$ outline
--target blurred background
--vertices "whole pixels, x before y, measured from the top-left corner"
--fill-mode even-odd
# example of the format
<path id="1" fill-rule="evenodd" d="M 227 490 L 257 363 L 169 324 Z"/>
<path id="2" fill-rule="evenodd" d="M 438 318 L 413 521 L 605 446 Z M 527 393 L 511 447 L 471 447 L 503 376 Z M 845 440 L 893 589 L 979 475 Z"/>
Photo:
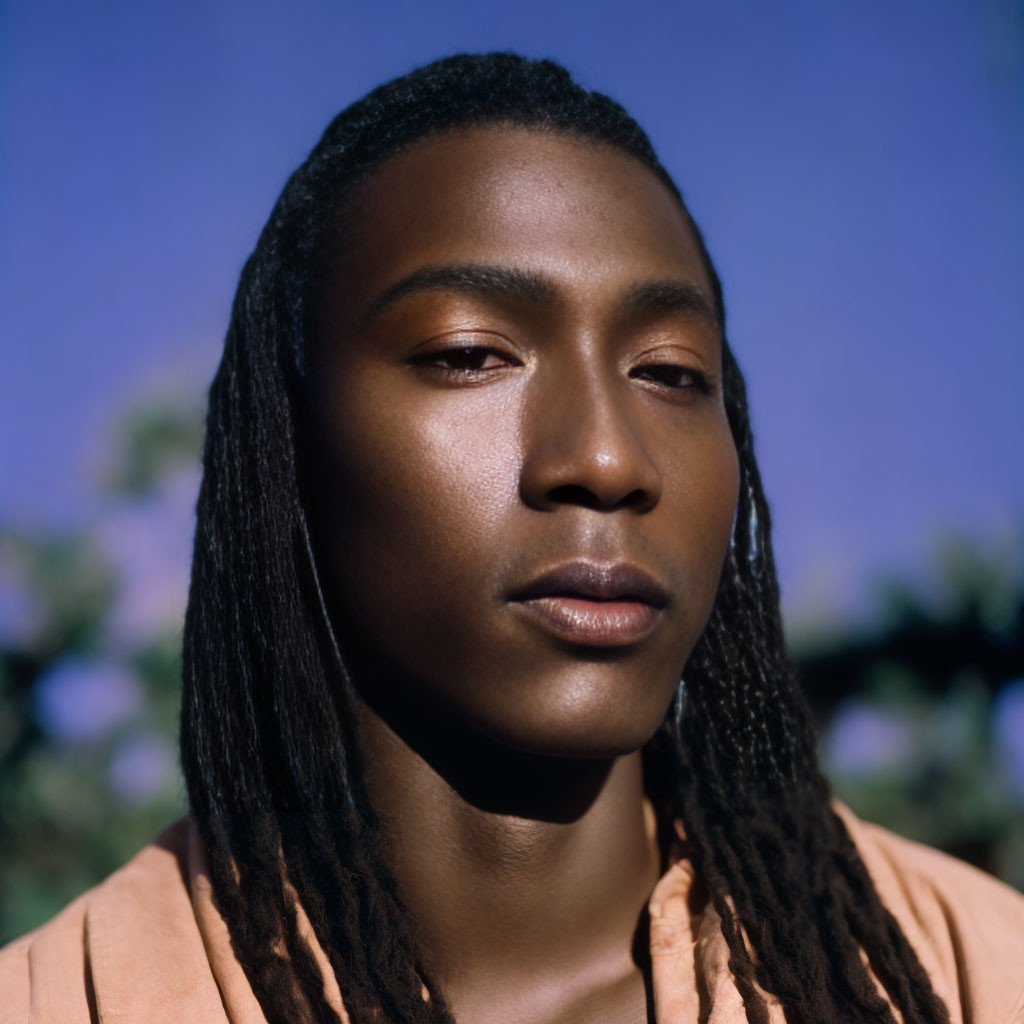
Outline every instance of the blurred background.
<path id="1" fill-rule="evenodd" d="M 730 337 L 748 377 L 762 469 L 773 508 L 787 628 L 822 729 L 823 755 L 838 794 L 864 816 L 951 851 L 1024 888 L 1024 291 L 1024 5 L 1018 0 L 907 0 L 899 4 L 619 2 L 412 2 L 127 0 L 4 0 L 0 23 L 0 942 L 36 925 L 184 812 L 175 751 L 181 615 L 187 583 L 204 390 L 216 364 L 237 275 L 279 190 L 333 113 L 384 79 L 450 51 L 504 48 L 560 59 L 585 83 L 619 98 L 648 130 L 705 233 L 726 288 Z"/>

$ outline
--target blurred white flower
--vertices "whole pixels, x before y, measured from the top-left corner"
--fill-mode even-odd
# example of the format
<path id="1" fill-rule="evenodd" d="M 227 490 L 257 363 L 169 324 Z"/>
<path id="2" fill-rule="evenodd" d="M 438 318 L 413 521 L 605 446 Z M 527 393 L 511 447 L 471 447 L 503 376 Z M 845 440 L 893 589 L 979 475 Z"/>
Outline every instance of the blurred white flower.
<path id="1" fill-rule="evenodd" d="M 109 771 L 112 790 L 127 803 L 142 804 L 167 786 L 172 779 L 175 767 L 174 758 L 166 741 L 158 735 L 146 733 L 128 739 L 118 747 L 111 762 Z"/>
<path id="2" fill-rule="evenodd" d="M 142 703 L 142 692 L 139 680 L 123 666 L 112 662 L 71 657 L 58 661 L 37 683 L 34 689 L 35 718 L 45 731 L 60 739 L 76 741 L 98 738 L 137 713 Z"/>
<path id="3" fill-rule="evenodd" d="M 1010 682 L 1001 689 L 992 705 L 992 736 L 997 760 L 1011 789 L 1017 798 L 1024 802 L 1024 678 Z"/>
<path id="4" fill-rule="evenodd" d="M 155 494 L 140 501 L 117 506 L 98 524 L 96 532 L 101 547 L 117 573 L 117 594 L 109 622 L 110 635 L 116 644 L 130 647 L 139 645 L 163 630 L 180 628 L 186 601 L 190 566 L 195 503 L 199 480 L 199 468 L 190 466 L 177 471 L 162 480 Z"/>
<path id="5" fill-rule="evenodd" d="M 825 758 L 831 769 L 839 773 L 850 776 L 862 775 L 904 763 L 911 752 L 914 738 L 912 725 L 906 717 L 893 710 L 884 709 L 860 701 L 849 701 L 840 707 L 832 718 L 825 739 Z"/>

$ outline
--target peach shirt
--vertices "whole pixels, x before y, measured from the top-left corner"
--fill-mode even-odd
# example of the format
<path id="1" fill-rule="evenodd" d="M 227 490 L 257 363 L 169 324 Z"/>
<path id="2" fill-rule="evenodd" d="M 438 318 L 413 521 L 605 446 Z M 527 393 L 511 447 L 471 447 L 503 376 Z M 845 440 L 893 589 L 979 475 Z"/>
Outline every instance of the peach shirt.
<path id="1" fill-rule="evenodd" d="M 230 946 L 226 925 L 213 905 L 202 851 L 193 823 L 184 818 L 101 884 L 76 899 L 52 920 L 0 950 L 0 1023 L 5 1024 L 129 1024 L 265 1024 L 265 1019 Z M 940 853 L 858 820 L 846 808 L 838 807 L 885 903 L 892 911 L 950 1011 L 952 1024 L 1024 1024 L 1024 896 L 983 873 Z M 728 965 L 728 953 L 714 908 L 689 906 L 694 872 L 687 859 L 677 859 L 658 883 L 650 900 L 652 972 L 657 1024 L 741 1024 L 747 1019 Z M 332 974 L 325 970 L 325 997 L 340 1011 L 340 995 Z M 784 1020 L 781 1008 L 770 1001 L 772 1022 Z M 314 943 L 323 970 L 327 959 Z"/>

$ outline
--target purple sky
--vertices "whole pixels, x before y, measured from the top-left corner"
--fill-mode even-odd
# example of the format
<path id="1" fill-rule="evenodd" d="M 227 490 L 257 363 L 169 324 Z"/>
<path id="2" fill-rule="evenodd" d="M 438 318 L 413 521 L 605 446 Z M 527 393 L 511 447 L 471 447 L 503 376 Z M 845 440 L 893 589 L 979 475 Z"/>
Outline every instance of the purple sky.
<path id="1" fill-rule="evenodd" d="M 1012 0 L 910 0 L 899 4 L 618 2 L 485 4 L 478 1 L 356 4 L 353 0 L 264 2 L 6 0 L 0 13 L 0 518 L 25 524 L 74 521 L 95 514 L 89 474 L 117 409 L 169 375 L 203 383 L 214 367 L 238 271 L 281 185 L 333 113 L 382 79 L 458 49 L 510 48 L 563 60 L 584 82 L 618 97 L 644 124 L 702 224 L 725 284 L 732 340 L 748 375 L 762 466 L 774 508 L 784 597 L 795 617 L 857 608 L 880 573 L 920 573 L 943 530 L 958 529 L 980 538 L 1005 537 L 1024 523 L 1024 61 L 1024 14 Z"/>

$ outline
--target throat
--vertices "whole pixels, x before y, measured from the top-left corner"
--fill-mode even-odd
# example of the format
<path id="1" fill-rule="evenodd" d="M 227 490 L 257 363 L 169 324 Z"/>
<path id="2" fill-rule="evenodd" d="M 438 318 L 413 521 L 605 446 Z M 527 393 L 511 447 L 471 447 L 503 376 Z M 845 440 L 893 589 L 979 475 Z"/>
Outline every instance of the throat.
<path id="1" fill-rule="evenodd" d="M 519 1021 L 538 1024 L 604 1019 L 600 1006 L 619 1007 L 615 1021 L 648 1019 L 646 906 L 662 867 L 653 810 L 643 794 L 640 752 L 609 759 L 565 762 L 510 754 L 501 774 L 506 784 L 496 787 L 491 771 L 478 800 L 472 782 L 446 773 L 408 745 L 376 715 L 367 712 L 359 723 L 367 758 L 371 796 L 382 820 L 385 858 L 397 882 L 428 972 L 441 988 L 460 1021 Z"/>

